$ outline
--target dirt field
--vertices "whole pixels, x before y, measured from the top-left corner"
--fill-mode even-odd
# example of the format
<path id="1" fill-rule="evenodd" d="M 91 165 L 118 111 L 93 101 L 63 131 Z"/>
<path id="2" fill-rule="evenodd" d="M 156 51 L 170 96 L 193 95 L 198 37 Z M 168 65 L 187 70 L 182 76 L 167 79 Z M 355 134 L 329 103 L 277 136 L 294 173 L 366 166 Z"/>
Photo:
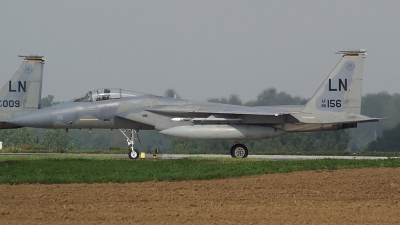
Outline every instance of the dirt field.
<path id="1" fill-rule="evenodd" d="M 341 170 L 335 171 L 314 171 L 254 176 L 241 178 L 205 181 L 173 182 L 156 182 L 113 184 L 25 185 L 0 185 L 0 224 L 7 224 L 183 224 L 373 224 L 400 224 L 400 169 L 382 168 L 376 169 Z"/>

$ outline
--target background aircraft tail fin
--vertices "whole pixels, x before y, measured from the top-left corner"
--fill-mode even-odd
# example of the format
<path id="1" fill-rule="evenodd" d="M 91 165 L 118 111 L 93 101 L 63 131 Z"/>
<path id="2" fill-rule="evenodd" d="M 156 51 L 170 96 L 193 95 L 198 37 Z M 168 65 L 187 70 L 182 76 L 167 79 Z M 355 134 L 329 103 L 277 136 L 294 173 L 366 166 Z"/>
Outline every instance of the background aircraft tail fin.
<path id="1" fill-rule="evenodd" d="M 5 122 L 14 117 L 35 109 L 41 108 L 40 107 L 43 73 L 43 69 L 45 61 L 42 56 L 19 56 L 24 58 L 23 61 L 9 80 L 4 85 L 0 91 L 0 128 L 11 128 Z"/>
<path id="2" fill-rule="evenodd" d="M 367 53 L 366 49 L 362 49 L 358 50 L 350 50 L 340 51 L 336 54 L 343 54 L 342 58 L 327 78 L 322 84 L 307 104 L 303 112 L 311 113 L 320 112 L 344 112 L 360 114 L 361 108 L 362 83 L 363 77 L 364 59 Z"/>

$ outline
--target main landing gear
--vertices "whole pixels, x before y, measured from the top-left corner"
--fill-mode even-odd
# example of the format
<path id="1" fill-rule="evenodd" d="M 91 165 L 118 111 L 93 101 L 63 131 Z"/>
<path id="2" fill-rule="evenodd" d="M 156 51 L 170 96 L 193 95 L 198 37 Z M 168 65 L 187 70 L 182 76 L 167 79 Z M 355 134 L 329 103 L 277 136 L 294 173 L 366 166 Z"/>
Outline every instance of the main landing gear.
<path id="1" fill-rule="evenodd" d="M 233 158 L 246 158 L 248 155 L 248 150 L 246 146 L 242 144 L 235 144 L 231 149 L 230 153 Z"/>
<path id="2" fill-rule="evenodd" d="M 130 159 L 138 159 L 139 157 L 139 151 L 136 149 L 134 149 L 134 135 L 135 133 L 140 144 L 140 140 L 137 131 L 133 129 L 129 129 L 130 131 L 131 132 L 129 137 L 124 133 L 128 131 L 129 130 L 125 130 L 119 129 L 122 134 L 127 138 L 128 148 L 129 152 L 128 155 Z"/>

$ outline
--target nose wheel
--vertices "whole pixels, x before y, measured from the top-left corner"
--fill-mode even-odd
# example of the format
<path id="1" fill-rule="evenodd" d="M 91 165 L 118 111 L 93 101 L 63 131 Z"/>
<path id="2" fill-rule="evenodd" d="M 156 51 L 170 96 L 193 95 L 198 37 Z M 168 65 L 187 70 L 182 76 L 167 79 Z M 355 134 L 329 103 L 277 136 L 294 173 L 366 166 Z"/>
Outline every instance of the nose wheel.
<path id="1" fill-rule="evenodd" d="M 246 158 L 248 155 L 248 150 L 246 146 L 242 144 L 235 144 L 231 149 L 231 156 L 234 158 Z"/>
<path id="2" fill-rule="evenodd" d="M 129 151 L 128 155 L 130 159 L 138 159 L 139 157 L 139 152 L 138 150 L 134 148 L 134 135 L 135 133 L 140 144 L 140 140 L 137 131 L 133 129 L 130 129 L 130 136 L 128 136 L 124 133 L 128 131 L 129 130 L 123 130 L 119 129 L 122 134 L 127 138 L 128 147 Z"/>
<path id="3" fill-rule="evenodd" d="M 135 150 L 132 145 L 129 147 L 129 153 L 128 155 L 130 159 L 135 159 L 139 158 L 139 152 L 136 148 Z"/>

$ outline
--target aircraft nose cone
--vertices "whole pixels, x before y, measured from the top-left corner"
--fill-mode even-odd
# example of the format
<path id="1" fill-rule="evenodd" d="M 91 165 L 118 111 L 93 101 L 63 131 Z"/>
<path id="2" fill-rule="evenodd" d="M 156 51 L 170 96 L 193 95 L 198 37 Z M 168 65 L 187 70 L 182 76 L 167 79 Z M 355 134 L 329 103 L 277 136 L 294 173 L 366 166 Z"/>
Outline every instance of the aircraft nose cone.
<path id="1" fill-rule="evenodd" d="M 52 128 L 52 120 L 51 113 L 52 109 L 50 108 L 43 108 L 26 113 L 11 119 L 8 122 L 18 126 L 28 127 L 43 128 Z"/>

